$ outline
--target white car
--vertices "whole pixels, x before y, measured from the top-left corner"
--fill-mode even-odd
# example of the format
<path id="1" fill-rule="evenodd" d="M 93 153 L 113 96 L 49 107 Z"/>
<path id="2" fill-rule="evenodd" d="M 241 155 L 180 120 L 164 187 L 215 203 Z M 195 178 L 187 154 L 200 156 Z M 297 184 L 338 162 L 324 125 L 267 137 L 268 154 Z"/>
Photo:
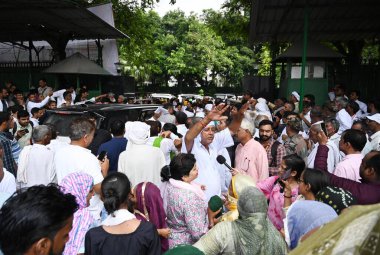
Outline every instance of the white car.
<path id="1" fill-rule="evenodd" d="M 233 94 L 223 93 L 216 93 L 215 96 L 215 98 L 219 98 L 224 100 L 228 99 L 235 100 L 238 98 Z"/>
<path id="2" fill-rule="evenodd" d="M 183 99 L 193 98 L 202 100 L 203 98 L 203 96 L 196 94 L 180 94 L 179 93 L 178 98 L 181 103 Z"/>
<path id="3" fill-rule="evenodd" d="M 175 96 L 171 94 L 157 93 L 153 93 L 152 95 L 151 93 L 151 98 L 169 99 L 169 100 L 173 98 L 175 98 Z"/>

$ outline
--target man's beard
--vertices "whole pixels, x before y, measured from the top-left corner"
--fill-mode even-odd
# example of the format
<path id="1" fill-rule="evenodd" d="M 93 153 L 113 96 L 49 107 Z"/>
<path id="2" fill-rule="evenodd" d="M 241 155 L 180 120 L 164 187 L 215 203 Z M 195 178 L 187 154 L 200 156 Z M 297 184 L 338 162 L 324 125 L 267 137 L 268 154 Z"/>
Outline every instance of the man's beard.
<path id="1" fill-rule="evenodd" d="M 267 141 L 272 137 L 270 136 L 260 136 L 260 140 L 263 141 Z"/>

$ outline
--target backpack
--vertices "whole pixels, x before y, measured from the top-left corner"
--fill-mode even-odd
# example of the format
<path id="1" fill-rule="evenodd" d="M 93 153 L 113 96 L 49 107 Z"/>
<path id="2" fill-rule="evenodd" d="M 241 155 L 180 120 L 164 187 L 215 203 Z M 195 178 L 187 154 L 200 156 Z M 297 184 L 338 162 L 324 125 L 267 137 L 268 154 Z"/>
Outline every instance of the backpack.
<path id="1" fill-rule="evenodd" d="M 277 155 L 277 150 L 280 144 L 281 144 L 280 142 L 276 140 L 272 145 L 271 150 L 272 161 L 270 162 L 269 167 L 277 167 L 276 161 Z"/>

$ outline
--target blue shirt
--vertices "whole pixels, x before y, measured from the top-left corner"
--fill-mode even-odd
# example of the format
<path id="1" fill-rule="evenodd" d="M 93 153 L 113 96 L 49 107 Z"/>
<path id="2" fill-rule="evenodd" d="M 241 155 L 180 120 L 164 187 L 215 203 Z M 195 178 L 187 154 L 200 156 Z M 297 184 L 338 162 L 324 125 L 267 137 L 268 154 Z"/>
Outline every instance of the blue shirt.
<path id="1" fill-rule="evenodd" d="M 98 155 L 103 151 L 107 151 L 107 156 L 109 160 L 110 164 L 109 169 L 109 173 L 112 172 L 117 172 L 118 165 L 118 161 L 120 153 L 126 150 L 127 140 L 126 138 L 122 137 L 114 137 L 109 141 L 101 145 L 98 150 Z"/>

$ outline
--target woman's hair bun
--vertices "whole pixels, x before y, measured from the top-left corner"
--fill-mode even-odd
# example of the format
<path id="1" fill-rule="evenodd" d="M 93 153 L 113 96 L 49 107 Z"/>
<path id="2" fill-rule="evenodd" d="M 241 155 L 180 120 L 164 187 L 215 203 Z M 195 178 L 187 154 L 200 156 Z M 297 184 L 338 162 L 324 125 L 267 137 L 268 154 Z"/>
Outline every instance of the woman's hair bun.
<path id="1" fill-rule="evenodd" d="M 170 177 L 171 179 L 171 175 L 170 166 L 169 165 L 166 165 L 161 169 L 161 173 L 162 181 L 165 182 L 169 181 Z"/>

